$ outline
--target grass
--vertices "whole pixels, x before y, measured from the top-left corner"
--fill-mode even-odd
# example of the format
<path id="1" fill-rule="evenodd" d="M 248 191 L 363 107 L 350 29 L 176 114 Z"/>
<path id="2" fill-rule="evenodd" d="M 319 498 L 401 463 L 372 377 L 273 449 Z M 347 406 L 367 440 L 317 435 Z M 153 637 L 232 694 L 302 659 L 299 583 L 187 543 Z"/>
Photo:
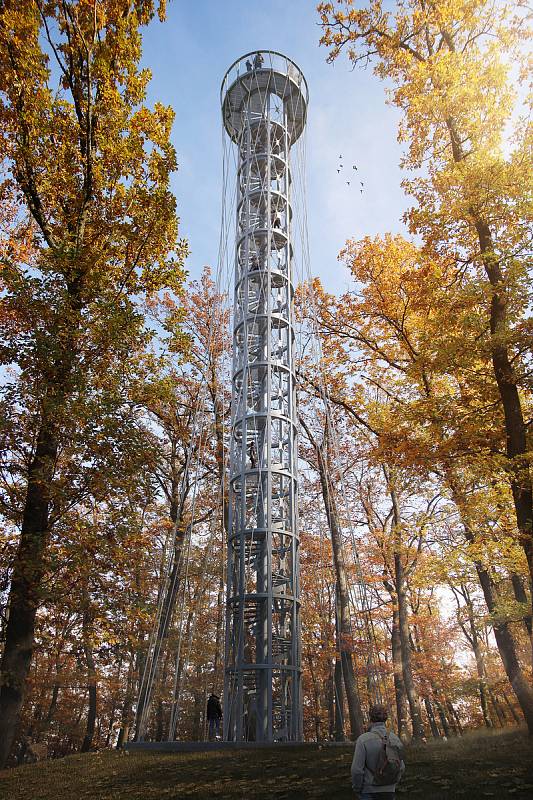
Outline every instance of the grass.
<path id="1" fill-rule="evenodd" d="M 71 756 L 59 760 L 24 766 L 0 773 L 0 800 L 11 800 L 179 800 L 183 798 L 233 800 L 301 800 L 308 798 L 347 799 L 351 797 L 349 771 L 353 746 L 326 748 L 311 747 L 201 753 L 125 753 L 113 751 Z M 398 790 L 398 799 L 431 800 L 473 800 L 484 798 L 527 800 L 533 799 L 533 743 L 524 731 L 514 731 L 490 734 L 472 734 L 446 742 L 437 742 L 405 749 L 407 768 L 405 778 Z"/>

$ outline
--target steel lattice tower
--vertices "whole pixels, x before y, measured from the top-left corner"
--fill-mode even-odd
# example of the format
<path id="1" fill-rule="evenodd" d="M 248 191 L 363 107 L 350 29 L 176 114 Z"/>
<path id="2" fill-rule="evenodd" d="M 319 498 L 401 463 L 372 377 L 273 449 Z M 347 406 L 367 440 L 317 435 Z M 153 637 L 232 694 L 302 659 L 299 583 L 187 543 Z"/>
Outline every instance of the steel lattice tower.
<path id="1" fill-rule="evenodd" d="M 290 149 L 304 130 L 309 92 L 303 75 L 292 60 L 268 50 L 244 55 L 229 68 L 222 85 L 221 96 L 224 127 L 238 150 L 237 167 L 238 190 L 233 331 L 232 412 L 231 428 L 224 707 L 224 738 L 231 741 L 297 741 L 302 738 L 299 574 L 296 383 L 293 359 L 294 339 L 291 226 L 291 188 Z"/>

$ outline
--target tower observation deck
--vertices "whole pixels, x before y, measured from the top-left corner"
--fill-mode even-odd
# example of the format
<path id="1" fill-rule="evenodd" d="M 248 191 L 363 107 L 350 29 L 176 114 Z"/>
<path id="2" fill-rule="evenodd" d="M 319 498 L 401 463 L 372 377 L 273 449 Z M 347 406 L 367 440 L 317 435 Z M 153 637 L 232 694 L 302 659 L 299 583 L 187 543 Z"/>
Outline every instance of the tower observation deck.
<path id="1" fill-rule="evenodd" d="M 290 150 L 305 128 L 308 99 L 307 83 L 300 69 L 289 58 L 269 50 L 245 54 L 230 67 L 220 88 L 224 127 L 236 148 L 238 200 L 235 251 L 235 276 L 233 330 L 232 408 L 230 455 L 224 706 L 224 739 L 232 741 L 299 741 L 302 737 L 299 570 L 296 379 L 293 360 L 294 338 L 291 225 L 292 221 Z"/>

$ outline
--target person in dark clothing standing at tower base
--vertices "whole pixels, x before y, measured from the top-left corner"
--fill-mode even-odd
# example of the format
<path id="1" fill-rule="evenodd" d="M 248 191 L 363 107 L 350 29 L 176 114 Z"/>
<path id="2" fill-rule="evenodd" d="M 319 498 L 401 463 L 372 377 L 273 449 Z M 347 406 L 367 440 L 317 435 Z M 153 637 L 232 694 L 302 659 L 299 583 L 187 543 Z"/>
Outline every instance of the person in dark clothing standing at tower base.
<path id="1" fill-rule="evenodd" d="M 209 740 L 211 741 L 220 737 L 220 722 L 222 718 L 222 710 L 220 702 L 220 697 L 213 693 L 209 697 L 207 703 L 207 718 L 209 726 L 208 735 Z"/>
<path id="2" fill-rule="evenodd" d="M 396 787 L 404 771 L 405 767 L 402 757 L 402 742 L 394 733 L 388 732 L 385 723 L 388 716 L 386 706 L 377 703 L 370 708 L 370 730 L 358 737 L 351 768 L 352 786 L 355 798 L 359 800 L 394 800 Z"/>

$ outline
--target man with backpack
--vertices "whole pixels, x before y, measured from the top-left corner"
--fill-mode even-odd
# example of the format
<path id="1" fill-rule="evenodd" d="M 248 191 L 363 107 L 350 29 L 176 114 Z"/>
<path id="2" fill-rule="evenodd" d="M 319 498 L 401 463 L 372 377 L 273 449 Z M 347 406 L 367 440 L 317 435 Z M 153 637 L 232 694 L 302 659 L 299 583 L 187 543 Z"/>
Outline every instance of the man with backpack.
<path id="1" fill-rule="evenodd" d="M 402 742 L 393 732 L 388 732 L 385 723 L 388 716 L 386 707 L 380 704 L 376 704 L 370 707 L 370 719 L 371 725 L 369 731 L 359 736 L 357 740 L 351 768 L 352 786 L 356 800 L 394 800 L 396 787 L 405 768 L 402 758 Z"/>

